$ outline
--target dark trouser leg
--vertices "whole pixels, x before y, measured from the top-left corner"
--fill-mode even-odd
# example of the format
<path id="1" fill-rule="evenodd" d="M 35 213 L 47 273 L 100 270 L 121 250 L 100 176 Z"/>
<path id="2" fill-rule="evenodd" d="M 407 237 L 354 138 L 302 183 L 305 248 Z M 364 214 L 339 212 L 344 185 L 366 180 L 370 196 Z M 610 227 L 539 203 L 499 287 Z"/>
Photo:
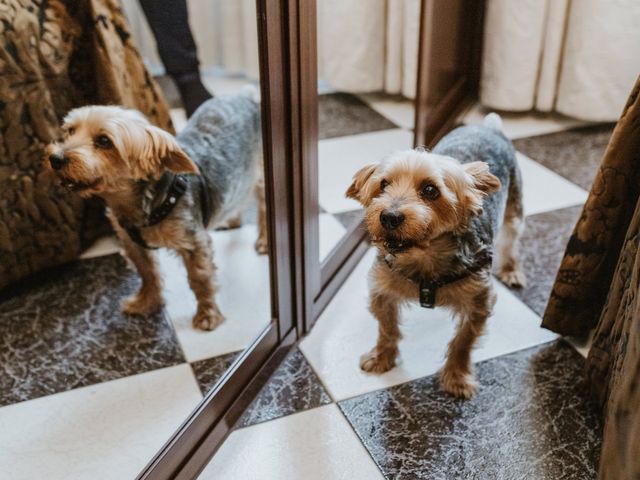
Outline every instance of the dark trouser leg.
<path id="1" fill-rule="evenodd" d="M 141 5 L 156 40 L 158 52 L 167 72 L 174 80 L 180 92 L 184 107 L 189 117 L 199 105 L 211 96 L 202 83 L 199 74 L 199 64 L 197 56 L 197 49 L 189 26 L 186 0 L 140 0 Z"/>

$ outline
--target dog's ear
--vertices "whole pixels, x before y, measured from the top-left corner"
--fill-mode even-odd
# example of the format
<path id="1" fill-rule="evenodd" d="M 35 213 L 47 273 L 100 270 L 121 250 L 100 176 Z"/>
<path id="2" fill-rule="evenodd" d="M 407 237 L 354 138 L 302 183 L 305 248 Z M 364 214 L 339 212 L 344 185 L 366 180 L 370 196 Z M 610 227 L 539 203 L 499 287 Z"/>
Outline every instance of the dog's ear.
<path id="1" fill-rule="evenodd" d="M 363 204 L 367 203 L 366 184 L 377 168 L 377 164 L 370 164 L 357 171 L 353 177 L 353 181 L 345 193 L 346 197 L 354 199 Z"/>
<path id="2" fill-rule="evenodd" d="M 145 129 L 149 137 L 148 147 L 142 160 L 147 161 L 150 165 L 158 165 L 159 160 L 160 166 L 168 169 L 175 173 L 198 173 L 199 171 L 196 165 L 183 150 L 179 145 L 173 135 L 155 126 L 147 125 Z"/>
<path id="3" fill-rule="evenodd" d="M 485 162 L 478 161 L 463 165 L 464 170 L 472 177 L 473 187 L 480 191 L 480 192 L 486 196 L 501 189 L 501 182 L 497 177 L 490 173 L 488 164 Z"/>
<path id="4" fill-rule="evenodd" d="M 468 188 L 465 189 L 461 199 L 463 210 L 473 215 L 480 215 L 483 211 L 483 201 L 484 197 L 500 189 L 502 184 L 497 177 L 490 173 L 488 164 L 481 161 L 477 161 L 471 163 L 462 165 L 464 170 L 468 176 L 467 179 L 470 184 Z"/>

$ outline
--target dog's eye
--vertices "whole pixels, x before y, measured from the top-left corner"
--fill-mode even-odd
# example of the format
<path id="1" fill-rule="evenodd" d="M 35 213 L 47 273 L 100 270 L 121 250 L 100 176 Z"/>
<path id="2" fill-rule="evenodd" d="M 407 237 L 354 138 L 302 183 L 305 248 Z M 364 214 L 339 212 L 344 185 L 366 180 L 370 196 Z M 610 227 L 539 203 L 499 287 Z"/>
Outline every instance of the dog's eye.
<path id="1" fill-rule="evenodd" d="M 75 132 L 75 128 L 71 127 L 68 128 L 65 130 L 67 131 L 63 132 L 70 136 L 71 134 L 72 136 Z"/>
<path id="2" fill-rule="evenodd" d="M 389 184 L 389 182 L 385 179 L 383 179 L 380 184 L 380 190 L 382 191 L 386 190 L 385 189 Z"/>
<path id="3" fill-rule="evenodd" d="M 113 145 L 113 144 L 109 137 L 105 135 L 98 135 L 94 140 L 95 145 L 99 148 L 106 149 L 110 149 Z"/>
<path id="4" fill-rule="evenodd" d="M 434 200 L 438 198 L 440 194 L 438 188 L 433 185 L 429 184 L 425 184 L 427 185 L 422 186 L 421 193 L 422 198 L 429 200 Z"/>

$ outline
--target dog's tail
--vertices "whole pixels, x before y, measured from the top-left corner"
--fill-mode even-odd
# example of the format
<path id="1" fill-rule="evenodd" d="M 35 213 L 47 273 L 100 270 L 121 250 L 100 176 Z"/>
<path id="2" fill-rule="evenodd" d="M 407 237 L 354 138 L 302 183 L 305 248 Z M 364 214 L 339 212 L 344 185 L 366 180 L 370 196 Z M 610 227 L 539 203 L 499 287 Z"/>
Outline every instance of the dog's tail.
<path id="1" fill-rule="evenodd" d="M 247 84 L 242 87 L 241 91 L 241 95 L 242 95 L 249 98 L 255 102 L 256 103 L 260 103 L 260 92 L 258 88 L 253 84 Z"/>
<path id="2" fill-rule="evenodd" d="M 483 124 L 484 127 L 500 131 L 502 131 L 503 123 L 501 118 L 496 112 L 491 112 L 484 117 Z"/>

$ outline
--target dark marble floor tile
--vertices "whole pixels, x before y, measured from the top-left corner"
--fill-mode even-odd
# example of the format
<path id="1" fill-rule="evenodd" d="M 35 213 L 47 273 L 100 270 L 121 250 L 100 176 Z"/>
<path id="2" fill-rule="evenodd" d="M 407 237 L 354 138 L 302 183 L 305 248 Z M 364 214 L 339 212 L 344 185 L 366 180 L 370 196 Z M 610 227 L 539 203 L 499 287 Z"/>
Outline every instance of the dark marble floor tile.
<path id="1" fill-rule="evenodd" d="M 319 139 L 326 139 L 383 130 L 398 128 L 398 126 L 377 112 L 355 95 L 344 93 L 332 93 L 319 96 Z"/>
<path id="2" fill-rule="evenodd" d="M 190 363 L 201 390 L 205 396 L 217 383 L 240 355 L 243 351 L 237 351 L 203 360 Z"/>
<path id="3" fill-rule="evenodd" d="M 354 224 L 359 223 L 363 219 L 364 215 L 364 210 L 362 209 L 355 210 L 344 212 L 335 213 L 334 216 L 344 227 L 348 229 Z"/>
<path id="4" fill-rule="evenodd" d="M 400 479 L 570 479 L 583 480 L 597 477 L 597 467 L 601 441 L 599 415 L 585 392 L 585 385 L 582 379 L 584 359 L 563 341 L 552 343 L 481 362 L 475 367 L 481 386 L 477 395 L 470 401 L 455 399 L 440 391 L 436 375 L 340 402 L 339 406 L 387 478 Z"/>
<path id="5" fill-rule="evenodd" d="M 239 421 L 236 427 L 241 428 L 331 403 L 331 399 L 299 349 L 294 348 L 287 356 L 265 385 Z"/>
<path id="6" fill-rule="evenodd" d="M 614 124 L 602 124 L 578 128 L 550 134 L 513 140 L 514 145 L 517 150 L 547 167 L 586 190 L 590 188 L 613 130 Z"/>
<path id="7" fill-rule="evenodd" d="M 582 206 L 575 206 L 534 215 L 527 217 L 525 229 L 521 242 L 520 255 L 522 266 L 527 278 L 527 286 L 522 289 L 510 290 L 539 315 L 542 316 L 546 307 L 557 272 L 570 236 L 582 210 Z"/>
<path id="8" fill-rule="evenodd" d="M 120 255 L 110 255 L 66 265 L 24 283 L 20 290 L 0 299 L 0 406 L 136 374 L 181 363 L 185 361 L 172 327 L 163 312 L 147 317 L 126 316 L 121 312 L 120 303 L 125 296 L 134 292 L 139 284 L 138 275 L 129 269 Z"/>

